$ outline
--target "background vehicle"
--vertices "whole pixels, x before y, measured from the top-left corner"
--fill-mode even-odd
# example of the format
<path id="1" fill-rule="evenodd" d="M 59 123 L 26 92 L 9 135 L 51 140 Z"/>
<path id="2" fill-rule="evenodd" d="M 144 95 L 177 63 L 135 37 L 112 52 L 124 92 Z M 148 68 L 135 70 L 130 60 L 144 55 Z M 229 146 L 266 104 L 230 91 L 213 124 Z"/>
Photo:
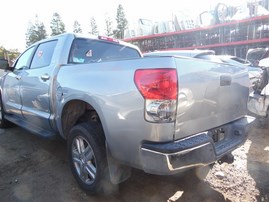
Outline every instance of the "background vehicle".
<path id="1" fill-rule="evenodd" d="M 184 50 L 166 51 L 158 51 L 148 52 L 143 54 L 144 57 L 163 56 L 180 56 L 196 58 L 200 58 L 205 55 L 215 55 L 215 52 L 211 50 L 200 50 L 196 49 L 198 50 Z"/>
<path id="2" fill-rule="evenodd" d="M 146 53 L 145 52 L 144 57 L 161 56 L 169 56 L 169 55 L 190 57 L 195 58 L 209 60 L 213 62 L 224 63 L 225 63 L 241 67 L 247 68 L 248 70 L 251 86 L 251 91 L 255 90 L 256 89 L 260 86 L 262 81 L 261 81 L 263 73 L 263 70 L 258 66 L 252 66 L 252 63 L 247 60 L 234 56 L 230 55 L 215 55 L 215 51 L 211 50 L 176 50 L 174 51 L 157 51 Z"/>
<path id="3" fill-rule="evenodd" d="M 46 137 L 60 135 L 67 140 L 68 156 L 72 173 L 80 186 L 91 193 L 104 193 L 113 189 L 112 183 L 117 184 L 127 179 L 130 175 L 132 167 L 143 170 L 148 173 L 163 175 L 170 175 L 190 169 L 204 166 L 226 157 L 246 140 L 248 132 L 255 118 L 247 116 L 247 105 L 249 90 L 249 84 L 248 73 L 246 69 L 226 64 L 221 64 L 195 58 L 167 56 L 143 58 L 138 48 L 132 45 L 113 39 L 105 37 L 93 37 L 71 34 L 63 34 L 36 43 L 29 47 L 18 59 L 13 68 L 9 68 L 7 62 L 2 64 L 1 68 L 7 71 L 1 79 L 0 127 L 5 127 L 12 122 L 37 134 Z"/>
<path id="4" fill-rule="evenodd" d="M 260 85 L 264 85 L 262 84 L 263 70 L 258 66 L 252 66 L 252 63 L 247 60 L 235 56 L 227 55 L 217 55 L 218 58 L 223 62 L 231 64 L 236 66 L 240 66 L 245 67 L 248 69 L 251 86 L 251 91 L 258 91 L 262 88 L 264 88 Z"/>

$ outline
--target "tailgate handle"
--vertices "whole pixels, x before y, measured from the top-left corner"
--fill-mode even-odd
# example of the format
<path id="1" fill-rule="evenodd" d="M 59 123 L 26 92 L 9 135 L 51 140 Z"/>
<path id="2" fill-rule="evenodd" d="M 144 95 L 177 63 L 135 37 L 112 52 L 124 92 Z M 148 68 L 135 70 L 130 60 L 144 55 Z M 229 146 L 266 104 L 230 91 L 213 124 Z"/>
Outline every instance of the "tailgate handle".
<path id="1" fill-rule="evenodd" d="M 232 77 L 229 75 L 221 75 L 220 78 L 220 86 L 230 86 L 232 82 Z"/>

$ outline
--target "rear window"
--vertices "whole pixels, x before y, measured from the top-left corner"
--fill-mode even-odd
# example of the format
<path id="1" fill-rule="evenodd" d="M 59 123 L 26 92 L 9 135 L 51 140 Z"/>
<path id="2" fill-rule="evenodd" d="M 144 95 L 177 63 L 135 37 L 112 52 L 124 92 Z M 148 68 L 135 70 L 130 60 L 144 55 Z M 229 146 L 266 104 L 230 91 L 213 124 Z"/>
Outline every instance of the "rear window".
<path id="1" fill-rule="evenodd" d="M 74 40 L 70 51 L 68 63 L 78 64 L 87 63 L 99 62 L 115 60 L 123 60 L 128 59 L 139 58 L 141 57 L 138 51 L 135 49 L 121 45 L 116 43 L 108 42 L 98 40 L 88 39 L 78 38 Z"/>
<path id="2" fill-rule="evenodd" d="M 197 56 L 196 57 L 196 58 L 208 60 L 214 62 L 222 63 L 223 61 L 220 59 L 215 55 L 199 55 Z"/>
<path id="3" fill-rule="evenodd" d="M 250 65 L 250 62 L 247 60 L 237 57 L 232 57 L 231 59 L 235 61 L 243 64 L 247 64 Z"/>

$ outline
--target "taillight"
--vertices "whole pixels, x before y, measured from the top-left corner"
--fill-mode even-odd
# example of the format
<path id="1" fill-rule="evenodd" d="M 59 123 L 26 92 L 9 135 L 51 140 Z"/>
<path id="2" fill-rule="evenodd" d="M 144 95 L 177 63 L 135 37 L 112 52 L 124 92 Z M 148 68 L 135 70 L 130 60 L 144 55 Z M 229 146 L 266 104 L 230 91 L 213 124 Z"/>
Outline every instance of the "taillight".
<path id="1" fill-rule="evenodd" d="M 177 75 L 176 69 L 140 69 L 135 72 L 135 78 L 134 76 L 135 83 L 138 89 L 142 95 L 145 99 L 145 117 L 147 121 L 154 122 L 171 122 L 175 120 L 177 95 L 178 90 Z"/>

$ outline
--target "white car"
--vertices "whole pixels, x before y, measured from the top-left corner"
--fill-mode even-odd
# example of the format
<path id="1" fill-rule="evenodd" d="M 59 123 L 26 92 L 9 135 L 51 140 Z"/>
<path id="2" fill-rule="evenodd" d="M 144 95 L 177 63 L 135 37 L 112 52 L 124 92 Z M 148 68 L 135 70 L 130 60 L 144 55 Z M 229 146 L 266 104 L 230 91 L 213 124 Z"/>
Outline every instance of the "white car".
<path id="1" fill-rule="evenodd" d="M 232 64 L 232 65 L 245 67 L 248 68 L 249 76 L 251 84 L 250 89 L 250 91 L 256 91 L 254 90 L 260 86 L 260 85 L 263 73 L 263 70 L 259 67 L 252 66 L 250 61 L 234 56 L 230 55 L 215 55 L 215 52 L 212 50 L 176 50 L 172 51 L 157 51 L 146 53 L 144 53 L 144 57 L 165 56 L 176 56 L 189 57 L 208 60 L 215 62 Z"/>

